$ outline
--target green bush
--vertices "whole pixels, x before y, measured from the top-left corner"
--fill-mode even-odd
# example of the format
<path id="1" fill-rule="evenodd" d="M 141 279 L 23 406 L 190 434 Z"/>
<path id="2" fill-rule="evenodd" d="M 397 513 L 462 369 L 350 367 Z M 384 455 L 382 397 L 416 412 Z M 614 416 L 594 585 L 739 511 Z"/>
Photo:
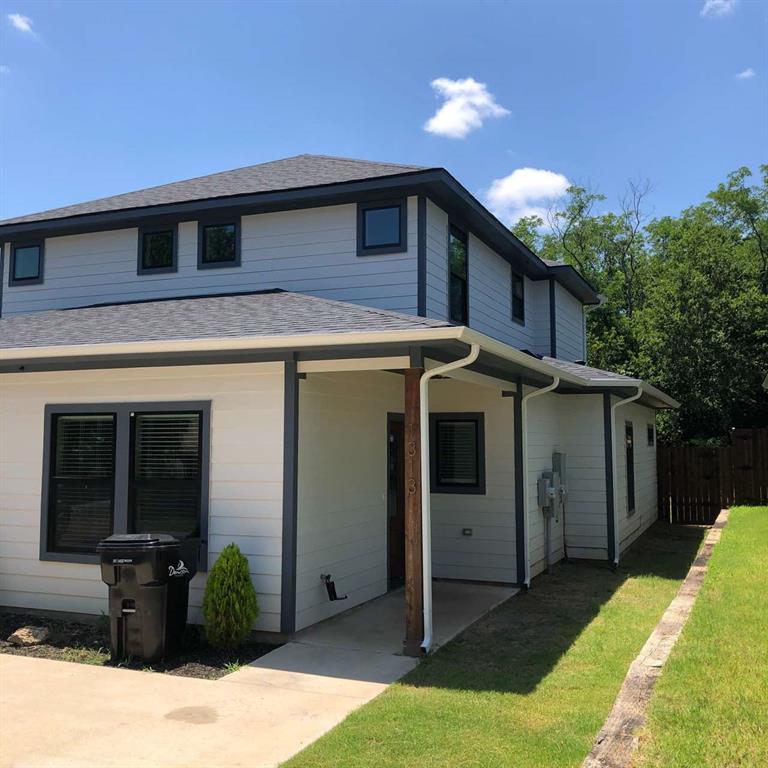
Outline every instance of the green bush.
<path id="1" fill-rule="evenodd" d="M 209 572 L 202 605 L 206 637 L 209 643 L 218 648 L 231 648 L 241 643 L 247 636 L 259 612 L 256 594 L 250 577 L 248 561 L 233 542 L 226 546 Z"/>

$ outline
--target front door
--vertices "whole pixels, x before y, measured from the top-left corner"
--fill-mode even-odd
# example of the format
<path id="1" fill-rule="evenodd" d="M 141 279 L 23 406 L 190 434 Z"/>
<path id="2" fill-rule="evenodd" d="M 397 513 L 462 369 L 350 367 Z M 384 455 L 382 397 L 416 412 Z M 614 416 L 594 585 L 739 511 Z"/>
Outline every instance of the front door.
<path id="1" fill-rule="evenodd" d="M 404 441 L 404 425 L 402 416 L 390 416 L 388 422 L 388 580 L 389 590 L 400 587 L 404 584 L 405 570 L 405 524 Z"/>

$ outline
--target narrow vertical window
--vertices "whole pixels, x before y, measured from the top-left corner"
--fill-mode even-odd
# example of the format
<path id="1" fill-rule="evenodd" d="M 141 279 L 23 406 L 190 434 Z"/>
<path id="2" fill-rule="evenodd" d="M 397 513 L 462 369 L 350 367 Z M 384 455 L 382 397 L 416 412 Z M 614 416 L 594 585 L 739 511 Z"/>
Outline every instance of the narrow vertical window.
<path id="1" fill-rule="evenodd" d="M 512 271 L 511 276 L 511 297 L 512 319 L 519 324 L 525 324 L 525 304 L 524 279 L 522 275 Z"/>
<path id="2" fill-rule="evenodd" d="M 655 444 L 655 428 L 654 424 L 647 424 L 647 443 L 648 447 L 653 447 Z"/>
<path id="3" fill-rule="evenodd" d="M 168 412 L 132 413 L 131 420 L 130 467 L 128 508 L 130 532 L 159 531 L 172 534 L 180 538 L 200 536 L 201 478 L 202 474 L 201 413 Z"/>
<path id="4" fill-rule="evenodd" d="M 468 258 L 467 235 L 451 225 L 449 236 L 449 319 L 457 324 L 468 325 Z"/>
<path id="5" fill-rule="evenodd" d="M 631 421 L 625 422 L 625 438 L 626 468 L 627 514 L 632 515 L 635 511 L 635 478 L 634 455 L 634 448 L 633 425 Z"/>
<path id="6" fill-rule="evenodd" d="M 49 481 L 48 538 L 48 551 L 66 553 L 93 553 L 98 542 L 112 533 L 113 524 L 115 469 L 115 413 L 54 415 L 52 427 L 51 464 Z"/>

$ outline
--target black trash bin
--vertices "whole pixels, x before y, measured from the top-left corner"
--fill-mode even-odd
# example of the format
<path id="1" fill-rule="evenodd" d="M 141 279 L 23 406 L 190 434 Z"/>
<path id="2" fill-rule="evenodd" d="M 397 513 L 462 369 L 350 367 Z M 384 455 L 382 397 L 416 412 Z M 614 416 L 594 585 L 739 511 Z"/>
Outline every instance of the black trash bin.
<path id="1" fill-rule="evenodd" d="M 109 587 L 109 610 L 112 658 L 130 657 L 151 661 L 168 656 L 180 650 L 187 618 L 189 583 L 197 567 L 190 542 L 182 542 L 168 534 L 143 533 L 112 536 L 98 543 L 97 552 L 101 555 L 101 578 Z"/>

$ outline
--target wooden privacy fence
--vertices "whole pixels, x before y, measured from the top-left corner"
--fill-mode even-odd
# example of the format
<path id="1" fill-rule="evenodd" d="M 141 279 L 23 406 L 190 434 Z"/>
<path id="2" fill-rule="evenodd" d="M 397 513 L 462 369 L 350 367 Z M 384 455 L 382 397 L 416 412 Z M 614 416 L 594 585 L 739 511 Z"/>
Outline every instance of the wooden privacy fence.
<path id="1" fill-rule="evenodd" d="M 659 518 L 674 523 L 713 524 L 721 508 L 735 504 L 768 504 L 768 428 L 733 430 L 731 445 L 722 447 L 658 446 L 657 456 L 659 506 Z"/>

